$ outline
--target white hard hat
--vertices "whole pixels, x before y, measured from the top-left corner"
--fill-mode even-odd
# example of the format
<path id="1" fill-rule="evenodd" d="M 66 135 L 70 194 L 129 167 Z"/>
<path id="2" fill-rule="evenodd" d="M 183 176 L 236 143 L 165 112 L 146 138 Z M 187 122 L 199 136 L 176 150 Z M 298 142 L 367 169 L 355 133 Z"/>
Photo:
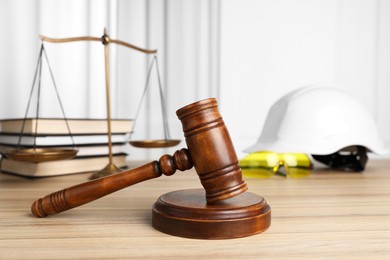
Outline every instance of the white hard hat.
<path id="1" fill-rule="evenodd" d="M 257 142 L 243 151 L 248 152 L 252 152 L 264 150 L 279 152 L 297 152 L 310 154 L 325 155 L 334 153 L 346 147 L 353 146 L 364 146 L 370 151 L 379 154 L 383 154 L 387 153 L 383 143 L 379 138 L 376 124 L 369 112 L 357 99 L 338 89 L 320 86 L 308 86 L 291 92 L 282 97 L 273 105 L 268 113 L 262 132 Z"/>

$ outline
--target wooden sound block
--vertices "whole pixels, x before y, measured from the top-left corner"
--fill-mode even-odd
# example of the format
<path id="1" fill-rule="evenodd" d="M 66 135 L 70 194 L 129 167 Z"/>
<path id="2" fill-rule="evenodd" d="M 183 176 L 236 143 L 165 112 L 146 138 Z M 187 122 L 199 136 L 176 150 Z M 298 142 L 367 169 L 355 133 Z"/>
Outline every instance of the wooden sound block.
<path id="1" fill-rule="evenodd" d="M 153 206 L 152 217 L 152 224 L 155 229 L 168 234 L 181 237 L 203 239 L 223 239 L 244 237 L 260 233 L 264 231 L 270 226 L 271 218 L 271 209 L 264 199 L 260 196 L 249 192 L 245 192 L 232 198 L 213 204 L 207 204 L 205 197 L 205 191 L 202 189 L 191 189 L 170 192 L 160 196 Z"/>

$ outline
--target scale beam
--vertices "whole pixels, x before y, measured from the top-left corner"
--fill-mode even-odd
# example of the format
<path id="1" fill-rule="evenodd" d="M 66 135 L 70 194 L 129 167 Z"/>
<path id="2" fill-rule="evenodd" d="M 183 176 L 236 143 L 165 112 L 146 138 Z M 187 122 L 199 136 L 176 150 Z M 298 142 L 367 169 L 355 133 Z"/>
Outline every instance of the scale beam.
<path id="1" fill-rule="evenodd" d="M 44 41 L 54 43 L 65 43 L 69 42 L 86 41 L 95 41 L 100 42 L 104 44 L 106 44 L 105 38 L 101 37 L 83 36 L 78 37 L 62 38 L 53 38 L 42 35 L 39 36 L 42 41 Z M 127 47 L 132 49 L 138 51 L 148 54 L 152 54 L 157 53 L 157 50 L 152 50 L 141 48 L 132 44 L 122 41 L 110 38 L 108 43 L 113 43 Z"/>

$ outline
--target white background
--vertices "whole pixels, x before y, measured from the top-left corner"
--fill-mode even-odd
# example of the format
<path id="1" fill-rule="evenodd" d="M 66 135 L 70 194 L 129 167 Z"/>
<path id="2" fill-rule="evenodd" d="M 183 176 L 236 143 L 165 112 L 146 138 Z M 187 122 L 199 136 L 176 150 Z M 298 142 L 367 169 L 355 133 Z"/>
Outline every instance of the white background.
<path id="1" fill-rule="evenodd" d="M 177 109 L 191 102 L 212 96 L 218 98 L 221 112 L 228 127 L 239 157 L 244 156 L 242 150 L 256 141 L 261 131 L 268 109 L 279 97 L 295 88 L 313 83 L 337 86 L 356 96 L 371 112 L 378 124 L 380 136 L 386 143 L 390 144 L 390 122 L 388 114 L 390 107 L 390 0 L 225 0 L 221 1 L 191 0 L 142 1 L 66 0 L 0 0 L 0 19 L 2 38 L 0 45 L 0 118 L 23 117 L 25 112 L 40 44 L 39 34 L 54 37 L 70 37 L 88 35 L 100 37 L 105 26 L 111 37 L 125 41 L 144 48 L 157 49 L 167 102 L 168 116 L 172 137 L 182 138 L 181 126 L 175 115 Z M 67 117 L 105 117 L 104 53 L 101 43 L 91 43 L 45 44 L 65 109 Z M 152 57 L 111 44 L 110 49 L 112 118 L 133 118 L 145 84 L 146 70 Z M 162 138 L 161 114 L 157 85 L 151 85 L 149 96 L 142 109 L 133 138 Z M 43 80 L 42 116 L 61 116 L 56 99 L 51 92 L 50 78 L 47 73 Z M 154 159 L 160 154 L 173 151 L 179 146 L 172 149 L 145 150 L 130 148 L 130 159 Z"/>

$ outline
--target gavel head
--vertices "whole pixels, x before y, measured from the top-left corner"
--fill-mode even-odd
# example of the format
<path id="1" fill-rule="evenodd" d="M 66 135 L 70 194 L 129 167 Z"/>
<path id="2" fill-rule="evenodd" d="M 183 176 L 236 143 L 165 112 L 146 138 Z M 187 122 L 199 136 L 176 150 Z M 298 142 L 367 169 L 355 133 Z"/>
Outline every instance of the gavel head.
<path id="1" fill-rule="evenodd" d="M 238 164 L 238 159 L 229 134 L 224 122 L 218 110 L 217 102 L 213 97 L 190 104 L 176 111 L 176 113 L 182 124 L 185 137 L 189 153 L 195 169 L 206 192 L 206 197 L 207 203 L 213 203 L 233 197 L 247 191 L 247 186 L 242 177 L 241 169 Z"/>

